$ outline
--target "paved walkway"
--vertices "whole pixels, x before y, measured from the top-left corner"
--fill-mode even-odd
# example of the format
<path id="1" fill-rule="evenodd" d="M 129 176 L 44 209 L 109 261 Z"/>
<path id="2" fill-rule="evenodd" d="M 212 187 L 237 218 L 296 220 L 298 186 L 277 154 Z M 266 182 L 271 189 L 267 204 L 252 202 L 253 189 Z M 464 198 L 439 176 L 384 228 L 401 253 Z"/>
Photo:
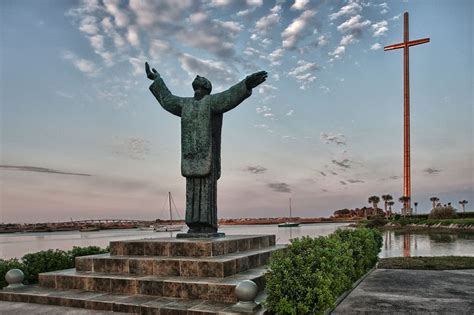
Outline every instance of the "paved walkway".
<path id="1" fill-rule="evenodd" d="M 61 315 L 65 314 L 70 315 L 89 315 L 87 314 L 96 315 L 108 315 L 125 314 L 127 313 L 111 312 L 101 311 L 97 311 L 86 309 L 73 308 L 69 307 L 55 306 L 50 306 L 46 305 L 25 303 L 11 302 L 0 301 L 0 314 L 5 315 L 11 315 L 34 314 Z"/>
<path id="2" fill-rule="evenodd" d="M 445 271 L 390 269 L 376 269 L 363 280 L 335 309 L 332 314 L 418 314 L 474 314 L 474 270 L 449 270 Z"/>

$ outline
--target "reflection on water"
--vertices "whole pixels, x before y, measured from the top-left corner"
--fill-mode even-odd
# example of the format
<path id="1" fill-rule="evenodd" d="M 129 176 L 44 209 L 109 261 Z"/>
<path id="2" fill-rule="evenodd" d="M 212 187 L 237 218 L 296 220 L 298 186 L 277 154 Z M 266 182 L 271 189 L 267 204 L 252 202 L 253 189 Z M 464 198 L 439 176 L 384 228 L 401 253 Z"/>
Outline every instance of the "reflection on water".
<path id="1" fill-rule="evenodd" d="M 164 237 L 173 237 L 179 232 L 163 232 L 143 231 L 136 229 L 126 230 L 107 230 L 91 232 L 81 232 L 77 231 L 30 233 L 0 234 L 0 258 L 22 257 L 24 254 L 49 249 L 59 249 L 68 250 L 75 246 L 97 246 L 104 247 L 108 246 L 110 241 Z M 379 257 L 416 256 L 442 256 L 453 255 L 474 256 L 474 234 L 418 233 L 402 233 L 391 231 L 383 231 L 384 243 Z M 303 224 L 297 227 L 280 228 L 276 225 L 222 226 L 219 230 L 229 235 L 276 234 L 277 243 L 288 244 L 291 239 L 306 236 L 314 236 L 329 235 L 339 228 L 349 225 L 342 223 L 321 223 L 319 224 Z"/>
<path id="2" fill-rule="evenodd" d="M 384 245 L 383 250 L 379 256 L 383 258 L 388 257 L 397 257 L 402 256 L 406 257 L 415 256 L 446 256 L 450 255 L 467 256 L 474 256 L 474 248 L 473 235 L 460 233 L 451 234 L 443 233 L 420 233 L 406 232 L 384 231 Z"/>

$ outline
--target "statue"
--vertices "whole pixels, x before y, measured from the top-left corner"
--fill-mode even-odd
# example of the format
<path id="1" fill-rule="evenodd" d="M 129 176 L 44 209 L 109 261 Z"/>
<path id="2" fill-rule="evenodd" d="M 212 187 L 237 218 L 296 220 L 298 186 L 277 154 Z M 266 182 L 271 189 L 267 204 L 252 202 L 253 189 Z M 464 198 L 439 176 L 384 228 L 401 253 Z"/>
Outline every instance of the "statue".
<path id="1" fill-rule="evenodd" d="M 220 177 L 221 171 L 220 157 L 221 145 L 221 135 L 223 114 L 237 106 L 252 94 L 252 89 L 265 81 L 267 77 L 267 72 L 261 71 L 250 75 L 224 92 L 211 95 L 212 85 L 209 80 L 198 75 L 193 82 L 194 97 L 179 97 L 172 94 L 158 73 L 155 69 L 150 70 L 149 64 L 145 62 L 145 68 L 148 79 L 153 80 L 150 90 L 162 107 L 171 114 L 181 117 L 181 170 L 182 176 L 186 177 L 186 211 L 185 222 L 189 228 L 188 237 L 218 236 L 217 213 L 217 181 Z"/>

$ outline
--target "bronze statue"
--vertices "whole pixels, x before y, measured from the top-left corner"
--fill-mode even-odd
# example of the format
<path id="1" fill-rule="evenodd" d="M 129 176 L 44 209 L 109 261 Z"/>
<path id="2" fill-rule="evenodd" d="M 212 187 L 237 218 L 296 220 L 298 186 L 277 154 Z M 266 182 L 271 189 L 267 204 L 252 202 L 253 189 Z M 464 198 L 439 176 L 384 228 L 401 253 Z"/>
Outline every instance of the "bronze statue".
<path id="1" fill-rule="evenodd" d="M 189 229 L 188 233 L 189 237 L 198 236 L 217 236 L 217 181 L 220 177 L 221 171 L 220 158 L 222 121 L 224 113 L 234 108 L 251 95 L 252 89 L 265 81 L 267 77 L 267 72 L 261 71 L 250 75 L 224 92 L 211 95 L 212 87 L 210 80 L 197 75 L 192 84 L 194 92 L 194 97 L 178 97 L 171 93 L 155 69 L 150 70 L 149 64 L 145 62 L 145 68 L 148 79 L 155 81 L 150 85 L 150 90 L 163 108 L 174 115 L 181 117 L 181 170 L 182 176 L 186 177 L 186 216 L 185 221 Z"/>

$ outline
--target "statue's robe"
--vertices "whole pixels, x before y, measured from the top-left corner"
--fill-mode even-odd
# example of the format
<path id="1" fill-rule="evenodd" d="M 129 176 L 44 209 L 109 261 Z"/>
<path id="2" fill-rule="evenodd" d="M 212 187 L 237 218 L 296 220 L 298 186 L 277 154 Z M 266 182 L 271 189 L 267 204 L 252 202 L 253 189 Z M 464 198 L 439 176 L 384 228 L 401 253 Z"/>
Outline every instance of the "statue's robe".
<path id="1" fill-rule="evenodd" d="M 221 135 L 223 114 L 235 107 L 251 95 L 251 89 L 246 88 L 245 79 L 223 92 L 205 96 L 199 101 L 191 97 L 179 97 L 172 94 L 159 76 L 150 86 L 150 90 L 164 109 L 172 114 L 181 117 L 181 173 L 186 179 L 186 216 L 185 221 L 191 232 L 217 232 L 217 181 L 220 177 L 221 171 L 220 155 L 221 147 Z"/>

